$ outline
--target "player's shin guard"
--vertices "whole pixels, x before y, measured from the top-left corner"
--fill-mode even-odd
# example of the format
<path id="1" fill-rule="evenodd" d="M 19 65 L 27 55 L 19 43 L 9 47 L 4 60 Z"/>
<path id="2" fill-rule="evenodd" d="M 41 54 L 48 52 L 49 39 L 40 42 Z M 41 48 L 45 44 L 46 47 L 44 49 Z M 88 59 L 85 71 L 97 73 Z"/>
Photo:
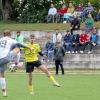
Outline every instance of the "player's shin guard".
<path id="1" fill-rule="evenodd" d="M 6 82 L 5 78 L 0 78 L 0 83 L 3 95 L 4 96 L 6 96 Z"/>

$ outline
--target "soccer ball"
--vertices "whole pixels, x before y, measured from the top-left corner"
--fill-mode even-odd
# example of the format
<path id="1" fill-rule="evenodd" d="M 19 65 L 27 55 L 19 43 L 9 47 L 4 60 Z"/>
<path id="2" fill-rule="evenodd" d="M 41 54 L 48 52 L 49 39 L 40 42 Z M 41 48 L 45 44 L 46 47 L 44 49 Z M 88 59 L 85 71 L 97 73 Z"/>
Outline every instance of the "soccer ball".
<path id="1" fill-rule="evenodd" d="M 17 69 L 15 64 L 10 64 L 9 69 L 11 72 L 16 72 Z"/>

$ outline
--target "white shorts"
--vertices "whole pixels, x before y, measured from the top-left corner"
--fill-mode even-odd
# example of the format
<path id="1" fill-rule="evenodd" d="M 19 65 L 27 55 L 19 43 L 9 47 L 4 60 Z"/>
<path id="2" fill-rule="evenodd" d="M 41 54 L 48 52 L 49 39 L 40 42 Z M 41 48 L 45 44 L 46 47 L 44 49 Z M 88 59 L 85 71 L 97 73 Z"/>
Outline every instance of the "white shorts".
<path id="1" fill-rule="evenodd" d="M 4 72 L 6 69 L 7 64 L 12 61 L 13 61 L 16 55 L 15 53 L 11 51 L 7 56 L 8 57 L 5 57 L 1 59 L 0 60 L 0 72 Z"/>

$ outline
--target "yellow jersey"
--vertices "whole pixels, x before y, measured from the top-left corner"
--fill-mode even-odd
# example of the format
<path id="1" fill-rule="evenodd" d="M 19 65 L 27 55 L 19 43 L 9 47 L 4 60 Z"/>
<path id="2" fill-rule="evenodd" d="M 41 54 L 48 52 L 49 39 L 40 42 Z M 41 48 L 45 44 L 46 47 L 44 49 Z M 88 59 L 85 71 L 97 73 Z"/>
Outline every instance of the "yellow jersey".
<path id="1" fill-rule="evenodd" d="M 30 48 L 32 48 L 32 50 L 28 49 L 29 48 L 24 48 L 25 56 L 26 63 L 27 62 L 37 61 L 38 59 L 38 55 L 40 51 L 41 53 L 41 49 L 39 45 L 40 44 L 32 44 L 30 43 L 26 45 Z"/>

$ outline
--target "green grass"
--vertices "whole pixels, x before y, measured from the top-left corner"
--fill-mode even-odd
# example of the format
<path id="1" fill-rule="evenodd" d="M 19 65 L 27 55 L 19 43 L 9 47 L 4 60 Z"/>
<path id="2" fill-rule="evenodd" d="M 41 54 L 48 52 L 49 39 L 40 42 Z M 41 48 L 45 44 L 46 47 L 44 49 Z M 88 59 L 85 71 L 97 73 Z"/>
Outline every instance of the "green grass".
<path id="1" fill-rule="evenodd" d="M 69 26 L 70 25 L 62 24 L 55 24 L 57 23 L 51 24 L 40 23 L 32 24 L 24 24 L 10 23 L 1 23 L 0 26 L 0 30 L 2 31 L 6 29 L 13 30 L 53 30 L 57 29 L 64 30 L 68 28 Z"/>
<path id="2" fill-rule="evenodd" d="M 14 31 L 19 30 L 53 30 L 57 29 L 61 30 L 65 30 L 70 28 L 70 24 L 69 23 L 65 24 L 61 23 L 51 23 L 49 24 L 41 23 L 27 24 L 21 24 L 13 22 L 0 22 L 0 31 L 7 30 L 7 29 L 10 30 L 16 30 Z M 95 25 L 96 27 L 100 28 L 100 22 L 96 22 Z M 82 23 L 81 26 L 81 28 L 84 28 L 84 23 Z"/>
<path id="3" fill-rule="evenodd" d="M 7 83 L 8 97 L 2 97 L 2 96 L 0 92 L 0 100 L 100 100 L 100 75 L 84 75 L 80 74 L 76 75 L 71 75 L 66 74 L 65 76 L 58 75 L 60 76 L 55 76 L 56 80 L 58 80 L 61 85 L 61 87 L 60 88 L 52 86 L 51 82 L 46 78 L 44 74 L 33 74 L 34 81 L 33 82 L 35 89 L 35 95 L 30 95 L 27 88 L 27 74 L 23 73 L 22 74 L 14 73 L 7 73 L 6 75 Z"/>

